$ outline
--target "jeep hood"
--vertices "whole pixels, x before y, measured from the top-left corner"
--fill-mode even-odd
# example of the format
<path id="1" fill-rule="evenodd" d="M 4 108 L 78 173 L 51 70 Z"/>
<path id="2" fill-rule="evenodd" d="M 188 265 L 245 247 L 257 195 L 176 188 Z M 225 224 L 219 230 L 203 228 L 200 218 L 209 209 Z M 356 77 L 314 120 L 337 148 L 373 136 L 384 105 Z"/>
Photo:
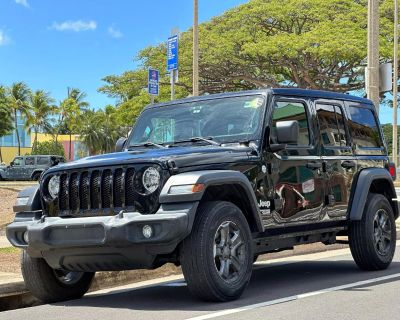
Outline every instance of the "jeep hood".
<path id="1" fill-rule="evenodd" d="M 172 160 L 178 168 L 186 167 L 201 166 L 240 162 L 249 160 L 250 152 L 255 149 L 245 146 L 226 146 L 222 147 L 216 146 L 186 146 L 184 147 L 173 147 L 162 149 L 155 148 L 141 149 L 134 150 L 87 157 L 79 160 L 59 165 L 48 170 L 48 172 L 81 168 L 88 168 L 130 164 L 131 163 L 157 163 L 166 168 L 166 164 L 168 160 Z"/>

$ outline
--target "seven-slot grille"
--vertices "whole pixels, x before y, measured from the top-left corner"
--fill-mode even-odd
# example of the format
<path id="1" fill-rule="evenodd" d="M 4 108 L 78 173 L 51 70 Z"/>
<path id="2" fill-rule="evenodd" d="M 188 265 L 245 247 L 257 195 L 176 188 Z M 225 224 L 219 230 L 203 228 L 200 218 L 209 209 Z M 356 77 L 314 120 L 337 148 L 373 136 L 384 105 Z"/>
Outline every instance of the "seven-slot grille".
<path id="1" fill-rule="evenodd" d="M 120 168 L 104 168 L 60 173 L 60 187 L 58 199 L 53 200 L 45 197 L 47 215 L 57 216 L 112 215 L 117 213 L 121 210 L 136 210 L 142 213 L 153 213 L 154 209 L 158 204 L 157 200 L 159 194 L 159 190 L 150 195 L 146 195 L 137 191 L 141 189 L 141 180 L 142 172 L 148 167 L 134 168 Z"/>

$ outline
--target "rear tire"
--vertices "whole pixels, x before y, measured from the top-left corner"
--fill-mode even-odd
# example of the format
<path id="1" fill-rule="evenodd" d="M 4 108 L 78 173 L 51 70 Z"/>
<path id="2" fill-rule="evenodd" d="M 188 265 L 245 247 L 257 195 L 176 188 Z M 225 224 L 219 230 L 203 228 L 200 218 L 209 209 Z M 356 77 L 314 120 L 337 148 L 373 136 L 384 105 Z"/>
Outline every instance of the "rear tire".
<path id="1" fill-rule="evenodd" d="M 361 220 L 352 222 L 349 232 L 349 243 L 352 255 L 356 263 L 360 269 L 373 271 L 386 269 L 392 262 L 396 246 L 396 228 L 394 216 L 392 208 L 386 197 L 380 194 L 376 194 L 370 193 L 364 209 L 363 215 Z"/>
<path id="2" fill-rule="evenodd" d="M 28 290 L 38 299 L 45 303 L 51 303 L 81 298 L 89 289 L 95 273 L 89 272 L 71 272 L 52 269 L 43 258 L 31 258 L 25 250 L 22 251 L 21 268 L 25 284 Z"/>
<path id="3" fill-rule="evenodd" d="M 232 203 L 223 201 L 205 202 L 200 206 L 196 216 L 191 234 L 183 242 L 181 248 L 181 265 L 189 289 L 191 293 L 203 300 L 221 302 L 237 299 L 243 292 L 250 280 L 253 262 L 252 239 L 248 223 L 240 209 Z"/>

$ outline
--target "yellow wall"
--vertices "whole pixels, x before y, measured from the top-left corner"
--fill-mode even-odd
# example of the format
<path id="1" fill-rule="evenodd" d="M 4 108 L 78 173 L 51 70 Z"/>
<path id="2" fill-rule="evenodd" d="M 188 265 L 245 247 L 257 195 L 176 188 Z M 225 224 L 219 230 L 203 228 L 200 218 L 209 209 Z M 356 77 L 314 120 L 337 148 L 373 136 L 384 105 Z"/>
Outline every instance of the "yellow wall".
<path id="1" fill-rule="evenodd" d="M 1 147 L 1 151 L 3 160 L 7 165 L 18 155 L 18 147 L 3 147 L 5 146 Z M 37 138 L 39 143 L 40 142 L 49 141 L 53 140 L 53 136 L 39 133 Z M 58 141 L 61 142 L 65 141 L 69 141 L 69 135 L 59 135 L 58 137 Z M 27 147 L 29 148 L 21 148 L 21 154 L 22 156 L 26 154 L 31 152 L 32 147 Z M 80 140 L 79 139 L 79 135 L 72 135 L 72 142 Z M 33 142 L 34 138 L 34 134 L 31 134 L 31 145 Z"/>
<path id="2" fill-rule="evenodd" d="M 38 142 L 50 141 L 53 140 L 53 136 L 45 134 L 39 133 L 37 137 Z M 69 141 L 69 135 L 59 135 L 57 139 L 60 142 L 65 141 Z M 80 140 L 79 139 L 79 135 L 72 135 L 72 142 Z M 34 139 L 34 134 L 32 134 L 31 136 L 32 144 Z"/>
<path id="3" fill-rule="evenodd" d="M 3 161 L 4 162 L 8 165 L 18 154 L 18 147 L 1 147 L 1 150 Z M 24 155 L 31 152 L 31 148 L 21 148 L 21 155 Z"/>

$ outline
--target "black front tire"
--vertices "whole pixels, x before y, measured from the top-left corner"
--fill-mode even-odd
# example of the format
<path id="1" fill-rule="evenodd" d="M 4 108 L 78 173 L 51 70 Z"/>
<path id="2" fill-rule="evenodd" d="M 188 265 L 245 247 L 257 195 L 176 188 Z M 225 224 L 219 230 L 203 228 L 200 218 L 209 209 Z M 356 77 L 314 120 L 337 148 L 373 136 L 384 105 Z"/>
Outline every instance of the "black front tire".
<path id="1" fill-rule="evenodd" d="M 201 204 L 197 213 L 191 234 L 183 242 L 181 248 L 181 263 L 184 276 L 191 293 L 203 300 L 208 301 L 222 302 L 236 299 L 242 294 L 249 282 L 252 272 L 253 257 L 251 232 L 247 221 L 240 209 L 232 203 L 223 201 L 213 201 Z"/>
<path id="2" fill-rule="evenodd" d="M 349 243 L 352 255 L 356 263 L 360 269 L 369 271 L 386 269 L 391 263 L 393 259 L 396 246 L 396 228 L 393 210 L 387 198 L 380 194 L 369 193 L 367 202 L 366 203 L 361 221 L 353 221 L 350 227 L 349 234 Z"/>
<path id="3" fill-rule="evenodd" d="M 75 273 L 52 269 L 43 258 L 31 258 L 25 250 L 22 251 L 21 268 L 25 284 L 28 290 L 38 299 L 45 303 L 61 302 L 62 301 L 77 299 L 81 298 L 89 289 L 95 273 L 89 272 Z M 75 278 L 71 277 L 75 274 Z"/>

